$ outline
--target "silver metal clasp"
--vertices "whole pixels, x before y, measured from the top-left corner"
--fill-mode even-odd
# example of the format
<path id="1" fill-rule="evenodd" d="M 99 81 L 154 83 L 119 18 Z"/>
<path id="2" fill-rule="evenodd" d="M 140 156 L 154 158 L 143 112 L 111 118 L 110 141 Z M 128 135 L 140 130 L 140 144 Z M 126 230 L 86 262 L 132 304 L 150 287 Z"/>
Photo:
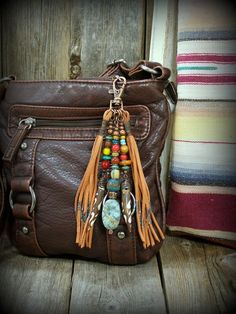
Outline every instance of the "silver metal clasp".
<path id="1" fill-rule="evenodd" d="M 121 63 L 127 66 L 128 68 L 128 65 L 126 61 L 122 58 L 120 59 L 115 59 L 110 63 L 106 66 L 108 67 L 114 65 L 121 64 Z"/>
<path id="2" fill-rule="evenodd" d="M 113 78 L 113 89 L 114 99 L 110 101 L 110 109 L 113 109 L 114 106 L 117 110 L 117 107 L 122 110 L 123 110 L 123 102 L 121 97 L 122 97 L 126 84 L 126 78 L 122 76 L 118 76 L 118 75 Z"/>

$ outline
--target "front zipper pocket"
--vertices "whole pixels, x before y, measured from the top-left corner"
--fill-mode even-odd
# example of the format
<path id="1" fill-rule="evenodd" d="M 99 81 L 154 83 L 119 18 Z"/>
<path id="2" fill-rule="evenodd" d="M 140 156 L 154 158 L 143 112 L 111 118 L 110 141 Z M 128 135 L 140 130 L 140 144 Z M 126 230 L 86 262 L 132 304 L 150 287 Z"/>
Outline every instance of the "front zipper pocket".
<path id="1" fill-rule="evenodd" d="M 107 107 L 90 107 L 92 108 L 64 107 L 40 106 L 32 105 L 16 104 L 11 107 L 9 116 L 8 127 L 8 133 L 10 137 L 14 137 L 14 135 L 19 128 L 19 124 L 27 123 L 31 124 L 30 130 L 27 134 L 27 138 L 41 139 L 70 140 L 78 141 L 89 140 L 93 141 L 97 134 L 101 126 L 103 114 Z M 132 106 L 130 105 L 126 108 L 129 110 L 131 117 L 131 130 L 137 140 L 143 140 L 148 136 L 151 125 L 151 121 L 149 109 L 145 106 L 141 105 Z"/>
<path id="2" fill-rule="evenodd" d="M 25 138 L 56 140 L 68 140 L 75 141 L 94 140 L 98 132 L 102 122 L 103 113 L 107 108 L 103 107 L 99 108 L 50 107 L 44 106 L 17 105 L 19 104 L 11 106 L 9 118 L 8 131 L 11 139 L 2 159 L 6 162 L 11 162 L 18 151 L 21 144 Z M 138 106 L 129 106 L 129 110 L 131 117 L 131 129 L 137 140 L 145 139 L 148 135 L 150 128 L 150 118 L 149 109 L 145 106 L 142 105 Z"/>

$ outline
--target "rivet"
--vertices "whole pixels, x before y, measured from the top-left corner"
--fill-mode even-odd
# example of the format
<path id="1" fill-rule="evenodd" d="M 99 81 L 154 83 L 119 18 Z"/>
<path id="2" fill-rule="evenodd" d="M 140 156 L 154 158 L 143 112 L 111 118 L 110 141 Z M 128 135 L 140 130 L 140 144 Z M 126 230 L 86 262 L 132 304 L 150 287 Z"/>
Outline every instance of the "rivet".
<path id="1" fill-rule="evenodd" d="M 22 150 L 26 150 L 28 146 L 26 142 L 23 142 L 20 147 Z"/>
<path id="2" fill-rule="evenodd" d="M 22 227 L 22 231 L 24 234 L 28 234 L 29 230 L 28 227 L 24 226 Z"/>
<path id="3" fill-rule="evenodd" d="M 121 231 L 117 233 L 117 235 L 120 240 L 124 239 L 126 235 L 125 232 Z"/>

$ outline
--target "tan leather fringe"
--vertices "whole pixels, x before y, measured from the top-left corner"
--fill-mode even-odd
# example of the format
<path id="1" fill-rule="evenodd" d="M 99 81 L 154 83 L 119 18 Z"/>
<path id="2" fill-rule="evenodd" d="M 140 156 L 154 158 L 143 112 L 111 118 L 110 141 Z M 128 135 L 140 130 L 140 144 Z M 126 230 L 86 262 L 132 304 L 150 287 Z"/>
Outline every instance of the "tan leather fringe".
<path id="1" fill-rule="evenodd" d="M 123 115 L 124 123 L 126 128 L 127 136 L 127 144 L 129 148 L 129 152 L 132 163 L 131 163 L 133 179 L 135 191 L 136 207 L 136 216 L 138 231 L 140 238 L 143 243 L 143 247 L 146 248 L 150 246 L 154 246 L 156 242 L 160 242 L 158 235 L 164 240 L 164 235 L 157 221 L 157 220 L 150 207 L 150 194 L 143 171 L 138 149 L 134 136 L 130 132 L 129 123 L 130 119 L 130 115 L 127 111 L 123 111 Z"/>
<path id="2" fill-rule="evenodd" d="M 98 167 L 102 148 L 103 140 L 103 136 L 106 130 L 107 122 L 111 119 L 112 115 L 112 110 L 106 110 L 103 116 L 103 122 L 99 133 L 96 137 L 92 150 L 90 159 L 87 167 L 78 189 L 75 196 L 74 205 L 76 213 L 77 226 L 76 243 L 82 247 L 91 245 L 91 235 L 87 233 L 88 229 L 88 220 L 89 214 L 93 206 L 97 188 L 98 176 Z"/>

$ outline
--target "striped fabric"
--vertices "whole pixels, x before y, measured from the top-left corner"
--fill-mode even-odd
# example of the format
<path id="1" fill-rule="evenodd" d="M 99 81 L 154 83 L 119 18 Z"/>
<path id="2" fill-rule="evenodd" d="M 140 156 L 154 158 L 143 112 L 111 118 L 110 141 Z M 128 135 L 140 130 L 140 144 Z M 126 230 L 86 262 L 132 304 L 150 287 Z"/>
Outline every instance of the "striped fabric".
<path id="1" fill-rule="evenodd" d="M 167 220 L 167 226 L 172 232 L 210 238 L 236 247 L 236 204 L 236 49 L 236 28 L 234 15 L 235 7 L 233 1 L 208 1 L 179 0 L 177 71 L 178 94 L 179 100 L 176 109 L 172 140 L 172 150 L 171 177 L 172 183 Z"/>

